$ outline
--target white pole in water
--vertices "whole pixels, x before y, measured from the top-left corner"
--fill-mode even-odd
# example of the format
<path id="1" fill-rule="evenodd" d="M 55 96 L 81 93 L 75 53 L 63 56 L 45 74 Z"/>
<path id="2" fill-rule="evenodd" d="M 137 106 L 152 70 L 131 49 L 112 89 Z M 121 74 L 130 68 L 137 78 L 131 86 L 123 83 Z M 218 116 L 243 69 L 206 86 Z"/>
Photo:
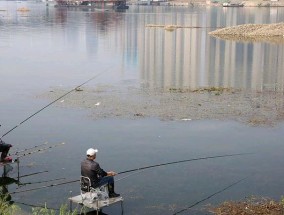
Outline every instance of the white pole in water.
<path id="1" fill-rule="evenodd" d="M 69 208 L 69 209 L 72 214 L 72 207 L 73 209 L 72 204 L 72 199 L 71 201 L 72 195 L 72 191 L 70 191 L 70 195 Z"/>
<path id="2" fill-rule="evenodd" d="M 124 213 L 123 201 L 121 201 L 121 211 L 122 213 L 121 214 L 123 215 Z"/>
<path id="3" fill-rule="evenodd" d="M 99 200 L 97 198 L 96 202 L 97 206 L 96 214 L 99 215 Z"/>
<path id="4" fill-rule="evenodd" d="M 17 158 L 17 162 L 16 160 L 17 164 L 17 168 L 18 172 L 17 170 L 18 176 L 18 183 L 20 180 L 20 175 L 19 170 L 20 172 L 19 163 L 20 162 L 18 156 Z M 21 186 L 19 184 L 21 183 L 19 183 L 18 186 Z"/>

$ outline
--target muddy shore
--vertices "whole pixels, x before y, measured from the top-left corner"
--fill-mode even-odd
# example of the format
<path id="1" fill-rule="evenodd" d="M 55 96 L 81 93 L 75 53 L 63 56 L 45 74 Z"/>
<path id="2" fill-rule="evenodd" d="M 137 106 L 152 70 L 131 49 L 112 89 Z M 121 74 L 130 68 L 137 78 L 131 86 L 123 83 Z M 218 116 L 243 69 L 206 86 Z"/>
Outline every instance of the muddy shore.
<path id="1" fill-rule="evenodd" d="M 157 118 L 161 120 L 171 120 L 186 121 L 207 119 L 224 120 L 233 120 L 256 126 L 272 126 L 284 120 L 284 98 L 282 92 L 244 92 L 240 90 L 211 88 L 206 88 L 193 90 L 179 89 L 170 89 L 166 90 L 158 89 L 153 90 L 130 87 L 123 90 L 113 86 L 98 86 L 95 88 L 83 88 L 75 91 L 55 104 L 61 107 L 71 107 L 88 109 L 90 112 L 89 116 L 94 119 L 115 118 L 128 119 Z M 38 96 L 38 98 L 45 98 L 51 101 L 56 99 L 67 92 L 68 90 L 57 88 Z"/>

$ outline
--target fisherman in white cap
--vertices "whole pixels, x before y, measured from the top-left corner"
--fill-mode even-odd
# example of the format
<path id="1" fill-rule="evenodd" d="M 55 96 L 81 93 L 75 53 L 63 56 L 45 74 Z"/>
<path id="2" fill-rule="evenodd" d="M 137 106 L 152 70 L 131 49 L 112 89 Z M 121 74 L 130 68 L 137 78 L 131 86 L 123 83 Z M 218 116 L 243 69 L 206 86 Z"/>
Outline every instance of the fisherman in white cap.
<path id="1" fill-rule="evenodd" d="M 110 198 L 118 197 L 121 195 L 114 192 L 114 180 L 113 176 L 117 175 L 117 173 L 112 171 L 106 172 L 101 168 L 99 164 L 95 161 L 98 150 L 97 149 L 89 148 L 86 153 L 87 157 L 84 161 L 81 162 L 81 176 L 87 177 L 90 178 L 92 187 L 98 187 L 106 184 L 108 185 L 109 195 Z"/>

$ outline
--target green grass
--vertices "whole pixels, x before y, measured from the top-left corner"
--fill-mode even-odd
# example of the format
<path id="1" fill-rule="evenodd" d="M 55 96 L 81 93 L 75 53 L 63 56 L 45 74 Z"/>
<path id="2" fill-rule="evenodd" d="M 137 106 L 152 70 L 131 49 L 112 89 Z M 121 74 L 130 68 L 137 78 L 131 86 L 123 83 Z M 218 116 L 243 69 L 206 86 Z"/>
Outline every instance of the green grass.
<path id="1" fill-rule="evenodd" d="M 56 210 L 52 209 L 48 209 L 46 205 L 45 206 L 44 208 L 36 207 L 37 208 L 32 208 L 32 215 L 58 215 L 56 214 L 61 215 L 76 215 L 78 214 L 78 210 L 76 208 L 75 210 L 71 212 L 68 208 L 69 207 L 65 204 L 61 206 L 58 213 L 57 212 Z M 82 207 L 81 214 L 83 209 Z"/>
<path id="2" fill-rule="evenodd" d="M 75 209 L 71 212 L 69 209 L 67 204 L 62 204 L 59 210 L 49 209 L 46 204 L 45 207 L 33 207 L 30 214 L 35 215 L 77 215 L 79 211 L 80 213 L 81 214 L 86 214 L 86 208 L 84 207 L 83 206 L 81 210 L 78 210 L 78 208 Z M 10 200 L 9 202 L 8 195 L 6 198 L 6 196 L 0 198 L 0 215 L 17 215 L 21 214 L 21 208 L 18 206 L 13 204 L 12 205 Z"/>
<path id="3" fill-rule="evenodd" d="M 17 205 L 12 205 L 9 200 L 9 196 L 7 195 L 8 196 L 1 197 L 0 200 L 0 214 L 3 215 L 15 215 L 19 214 L 20 209 L 21 211 L 20 207 L 16 206 Z"/>

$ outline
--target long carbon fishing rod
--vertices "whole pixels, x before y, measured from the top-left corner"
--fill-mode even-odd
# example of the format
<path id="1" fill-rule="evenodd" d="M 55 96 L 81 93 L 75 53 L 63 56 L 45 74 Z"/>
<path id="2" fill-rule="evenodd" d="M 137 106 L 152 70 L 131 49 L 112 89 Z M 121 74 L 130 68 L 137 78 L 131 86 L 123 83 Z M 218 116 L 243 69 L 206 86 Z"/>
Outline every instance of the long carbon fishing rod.
<path id="1" fill-rule="evenodd" d="M 142 170 L 156 167 L 169 165 L 174 164 L 186 162 L 196 161 L 201 160 L 213 159 L 218 158 L 228 157 L 239 156 L 252 154 L 254 153 L 240 153 L 238 154 L 234 154 L 220 155 L 214 156 L 204 157 L 189 159 L 178 161 L 164 163 L 153 165 L 142 167 L 134 169 L 119 172 L 116 174 L 122 174 L 135 171 L 139 171 Z"/>
<path id="2" fill-rule="evenodd" d="M 173 214 L 174 215 L 176 215 L 188 210 L 201 203 L 209 199 L 218 194 L 223 192 L 228 189 L 234 186 L 247 179 L 249 177 L 245 177 L 245 178 L 239 180 L 222 189 L 210 195 L 203 199 L 198 201 L 191 205 L 186 208 L 183 209 Z"/>
<path id="3" fill-rule="evenodd" d="M 59 144 L 52 145 L 48 147 L 37 149 L 33 151 L 28 152 L 23 154 L 18 155 L 16 160 L 22 157 L 26 157 L 25 156 L 40 152 L 42 152 L 55 147 L 60 146 L 66 144 L 63 142 L 61 143 L 57 143 Z"/>
<path id="4" fill-rule="evenodd" d="M 205 157 L 191 159 L 179 161 L 172 162 L 160 164 L 144 167 L 120 172 L 117 174 L 122 174 L 124 173 L 137 171 L 141 172 L 146 169 L 151 168 L 162 166 L 179 163 L 186 162 L 201 160 L 218 158 L 227 157 L 238 156 L 252 154 L 254 153 L 241 153 L 239 154 L 221 155 L 217 156 Z M 62 185 L 81 181 L 78 179 L 74 180 L 73 180 L 60 183 L 43 186 L 26 190 L 25 190 L 9 193 L 12 194 L 24 192 L 32 191 L 40 189 Z M 122 178 L 117 181 L 124 179 L 124 178 Z M 130 176 L 134 174 L 132 174 L 128 175 Z M 127 177 L 128 177 L 127 175 L 125 178 Z"/>
<path id="5" fill-rule="evenodd" d="M 25 203 L 11 200 L 11 201 L 8 202 L 11 203 L 15 203 L 27 206 L 34 208 L 40 208 L 54 210 L 58 211 L 61 209 L 48 207 L 45 205 L 37 205 Z"/>
<path id="6" fill-rule="evenodd" d="M 45 143 L 38 145 L 28 148 L 18 151 L 17 151 L 13 154 L 11 154 L 11 156 L 20 154 L 20 153 L 28 151 L 42 146 L 45 145 L 49 144 L 47 143 L 49 142 L 45 142 Z"/>
<path id="7" fill-rule="evenodd" d="M 77 179 L 77 180 L 70 181 L 64 182 L 53 184 L 43 186 L 35 188 L 28 189 L 19 191 L 12 192 L 9 194 L 13 194 L 25 192 L 32 191 L 40 189 L 49 188 L 47 187 L 52 187 L 56 186 L 63 185 L 76 182 L 77 182 L 81 181 Z"/>
<path id="8" fill-rule="evenodd" d="M 84 85 L 91 81 L 95 79 L 104 73 L 107 70 L 104 70 L 104 71 L 98 74 L 84 82 L 71 90 L 61 96 L 48 104 L 28 117 L 22 121 L 17 125 L 12 128 L 1 136 L 0 139 L 1 139 L 8 134 L 21 125 L 45 109 L 56 102 L 72 92 Z"/>
<path id="9" fill-rule="evenodd" d="M 129 174 L 121 178 L 115 180 L 115 182 L 117 182 L 125 179 L 129 177 L 140 173 L 146 170 L 139 170 L 141 171 L 137 171 Z"/>
<path id="10" fill-rule="evenodd" d="M 36 181 L 30 182 L 20 183 L 21 186 L 23 186 L 35 184 L 43 183 L 55 181 L 67 179 L 65 178 L 58 178 L 54 179 L 41 181 Z M 16 189 L 18 189 L 17 187 Z"/>
<path id="11" fill-rule="evenodd" d="M 21 178 L 30 176 L 39 174 L 48 172 L 46 169 L 45 171 L 41 171 L 37 172 L 24 175 L 18 177 L 20 177 Z"/>

